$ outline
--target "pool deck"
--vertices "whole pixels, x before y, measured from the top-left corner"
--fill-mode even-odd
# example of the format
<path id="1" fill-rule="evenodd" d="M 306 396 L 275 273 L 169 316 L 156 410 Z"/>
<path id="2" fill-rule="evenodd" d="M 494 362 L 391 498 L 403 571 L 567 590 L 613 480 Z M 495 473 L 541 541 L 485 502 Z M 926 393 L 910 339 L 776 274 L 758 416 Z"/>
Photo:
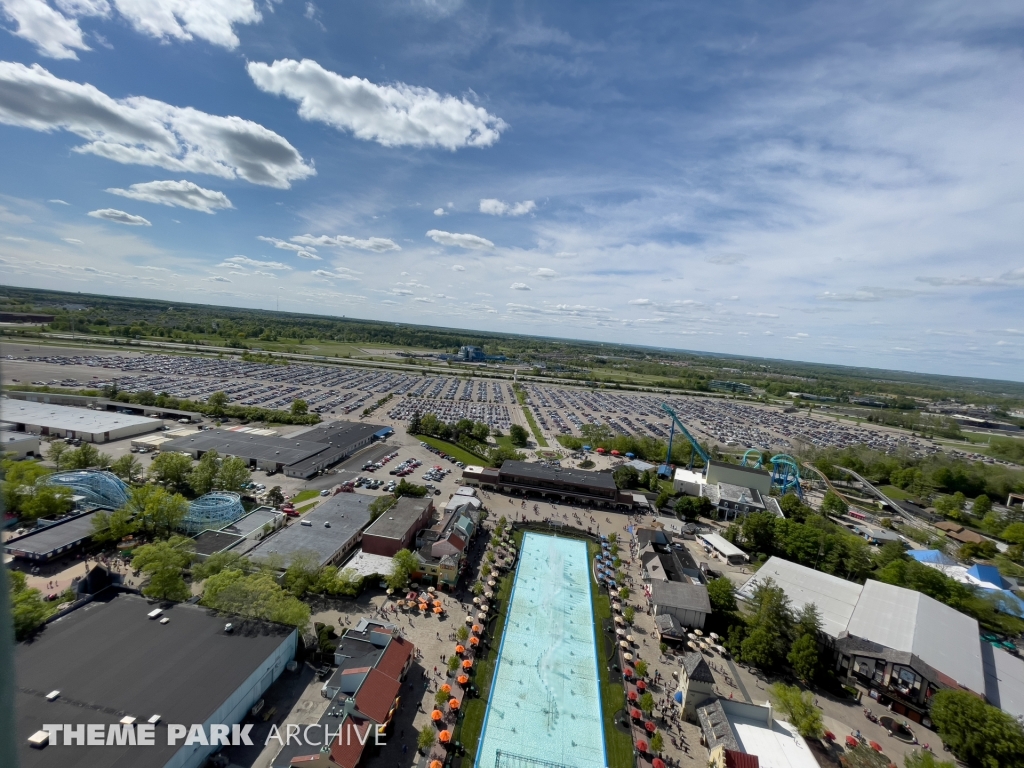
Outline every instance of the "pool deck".
<path id="1" fill-rule="evenodd" d="M 475 764 L 479 768 L 494 768 L 498 754 L 577 768 L 603 768 L 607 765 L 602 718 L 591 588 L 590 561 L 585 541 L 529 533 L 524 536 L 504 632 L 499 649 L 498 662 Z"/>

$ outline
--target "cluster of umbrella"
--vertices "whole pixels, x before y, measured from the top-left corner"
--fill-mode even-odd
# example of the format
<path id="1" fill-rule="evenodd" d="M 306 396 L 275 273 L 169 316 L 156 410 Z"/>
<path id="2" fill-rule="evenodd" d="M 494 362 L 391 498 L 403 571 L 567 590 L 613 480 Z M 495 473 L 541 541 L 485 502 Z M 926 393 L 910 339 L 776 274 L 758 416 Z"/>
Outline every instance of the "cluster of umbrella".
<path id="1" fill-rule="evenodd" d="M 703 639 L 703 631 L 696 629 L 687 635 L 688 639 L 687 645 L 691 650 L 704 652 L 714 650 L 724 656 L 728 651 L 722 645 L 718 643 L 720 636 L 715 633 L 710 633 L 708 640 Z"/>
<path id="2" fill-rule="evenodd" d="M 427 615 L 431 613 L 439 616 L 444 613 L 444 607 L 442 602 L 434 596 L 435 589 L 431 586 L 426 593 L 418 593 L 414 591 L 410 591 L 404 599 L 397 599 L 396 604 L 397 608 L 405 609 L 418 610 Z M 392 594 L 393 590 L 389 589 L 387 593 Z"/>

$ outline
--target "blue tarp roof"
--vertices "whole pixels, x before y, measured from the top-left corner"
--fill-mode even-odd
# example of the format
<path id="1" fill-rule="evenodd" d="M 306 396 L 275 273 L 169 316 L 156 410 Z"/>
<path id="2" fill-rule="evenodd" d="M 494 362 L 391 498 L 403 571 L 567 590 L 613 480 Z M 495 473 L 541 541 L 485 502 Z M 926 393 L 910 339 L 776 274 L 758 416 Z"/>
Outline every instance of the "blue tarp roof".
<path id="1" fill-rule="evenodd" d="M 390 427 L 386 427 L 374 433 L 374 437 L 382 438 L 390 435 L 394 433 L 394 429 Z"/>
<path id="2" fill-rule="evenodd" d="M 1006 589 L 998 590 L 990 590 L 978 588 L 979 590 L 987 595 L 995 596 L 998 609 L 1002 612 L 1015 616 L 1019 618 L 1024 618 L 1024 602 L 1012 592 Z"/>
<path id="3" fill-rule="evenodd" d="M 944 565 L 955 565 L 956 561 L 952 558 L 938 550 L 911 550 L 906 553 L 913 559 L 922 563 L 930 563 Z"/>
<path id="4" fill-rule="evenodd" d="M 1007 586 L 997 567 L 989 565 L 985 565 L 975 564 L 968 570 L 968 574 L 982 581 L 998 585 L 1003 587 Z"/>

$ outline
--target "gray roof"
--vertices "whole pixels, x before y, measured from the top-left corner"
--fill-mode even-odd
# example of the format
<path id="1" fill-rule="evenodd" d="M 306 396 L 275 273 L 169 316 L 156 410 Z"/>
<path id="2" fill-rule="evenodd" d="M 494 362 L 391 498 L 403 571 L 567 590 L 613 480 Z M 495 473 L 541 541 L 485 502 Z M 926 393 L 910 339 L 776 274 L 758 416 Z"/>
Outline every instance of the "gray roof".
<path id="1" fill-rule="evenodd" d="M 986 684 L 985 695 L 989 703 L 1017 718 L 1024 716 L 1024 660 L 988 643 L 982 641 L 981 648 Z"/>
<path id="2" fill-rule="evenodd" d="M 868 579 L 850 619 L 847 629 L 850 636 L 861 638 L 897 651 L 911 654 L 960 685 L 980 694 L 985 693 L 985 680 L 977 621 L 921 593 Z"/>
<path id="3" fill-rule="evenodd" d="M 24 552 L 41 556 L 46 556 L 62 548 L 71 546 L 91 537 L 93 530 L 93 519 L 99 510 L 94 510 L 89 512 L 71 517 L 44 528 L 36 529 L 20 537 L 8 540 L 4 545 L 7 552 Z"/>
<path id="4" fill-rule="evenodd" d="M 159 447 L 162 452 L 172 451 L 189 452 L 199 451 L 203 453 L 213 450 L 222 455 L 229 455 L 259 461 L 272 461 L 285 465 L 289 465 L 321 452 L 328 448 L 325 444 L 304 439 L 259 435 L 216 429 L 200 431 L 193 435 L 179 438 L 164 443 Z"/>
<path id="5" fill-rule="evenodd" d="M 712 684 L 714 684 L 715 680 L 709 666 L 702 653 L 696 652 L 689 652 L 683 656 L 681 665 L 687 676 L 690 680 Z"/>
<path id="6" fill-rule="evenodd" d="M 26 424 L 60 430 L 69 430 L 94 434 L 106 432 L 132 426 L 144 426 L 155 430 L 162 426 L 162 421 L 145 417 L 108 411 L 104 411 L 23 400 L 10 400 L 6 398 L 0 398 L 0 421 L 16 424 Z"/>
<path id="7" fill-rule="evenodd" d="M 270 507 L 265 506 L 256 508 L 248 514 L 219 529 L 224 532 L 242 536 L 247 536 L 262 528 L 268 523 L 275 525 L 278 519 L 282 517 L 282 513 Z"/>
<path id="8" fill-rule="evenodd" d="M 513 475 L 533 480 L 538 480 L 585 488 L 597 488 L 605 490 L 618 490 L 611 473 L 606 473 L 572 469 L 561 469 L 534 463 L 507 460 L 503 463 L 500 469 L 501 476 Z"/>
<path id="9" fill-rule="evenodd" d="M 193 543 L 197 554 L 209 556 L 220 552 L 236 544 L 243 539 L 239 535 L 213 530 L 206 530 L 193 538 Z"/>
<path id="10" fill-rule="evenodd" d="M 684 610 L 691 610 L 711 614 L 711 607 L 706 586 L 702 584 L 695 584 L 672 581 L 657 581 L 652 584 L 651 602 L 655 605 L 659 605 Z"/>
<path id="11" fill-rule="evenodd" d="M 709 699 L 697 707 L 697 714 L 705 739 L 707 748 L 709 752 L 722 744 L 727 749 L 734 751 L 741 751 L 735 734 L 719 699 Z"/>
<path id="12" fill-rule="evenodd" d="M 182 746 L 167 747 L 166 723 L 203 723 L 217 711 L 281 645 L 294 639 L 294 628 L 228 617 L 236 631 L 224 633 L 225 616 L 195 605 L 176 604 L 164 609 L 167 625 L 146 618 L 156 605 L 139 596 L 122 594 L 88 604 L 47 626 L 35 640 L 15 646 L 17 689 L 15 707 L 21 768 L 49 768 L 57 764 L 74 768 L 162 768 Z M 153 747 L 29 748 L 25 740 L 45 723 L 115 723 L 127 714 L 143 722 L 156 713 L 162 716 Z M 50 691 L 59 690 L 61 695 L 51 703 L 43 697 Z"/>
<path id="13" fill-rule="evenodd" d="M 401 540 L 412 526 L 414 526 L 424 513 L 426 507 L 433 504 L 429 498 L 419 498 L 403 496 L 397 500 L 395 504 L 373 522 L 366 530 L 364 535 L 373 535 L 381 538 Z"/>
<path id="14" fill-rule="evenodd" d="M 822 632 L 835 639 L 845 631 L 862 592 L 861 585 L 773 556 L 738 590 L 738 596 L 744 599 L 751 599 L 755 586 L 770 578 L 784 590 L 789 598 L 794 612 L 798 612 L 806 605 L 812 603 L 817 607 L 822 620 Z"/>
<path id="15" fill-rule="evenodd" d="M 248 556 L 259 562 L 277 554 L 286 566 L 299 553 L 310 552 L 318 558 L 320 567 L 325 565 L 356 536 L 370 521 L 369 505 L 375 497 L 354 493 L 346 493 L 327 498 L 314 509 L 301 518 L 313 525 L 306 526 L 297 521 L 263 540 Z M 324 526 L 329 521 L 330 527 Z"/>

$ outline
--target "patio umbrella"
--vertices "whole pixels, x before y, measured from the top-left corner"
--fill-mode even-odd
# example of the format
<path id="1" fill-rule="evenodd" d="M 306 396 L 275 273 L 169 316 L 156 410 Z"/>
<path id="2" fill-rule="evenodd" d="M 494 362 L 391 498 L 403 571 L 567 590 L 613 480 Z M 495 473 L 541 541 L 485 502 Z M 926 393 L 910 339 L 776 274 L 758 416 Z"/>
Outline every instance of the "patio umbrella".
<path id="1" fill-rule="evenodd" d="M 623 658 L 628 661 L 632 661 L 633 657 L 631 653 L 623 653 Z"/>
<path id="2" fill-rule="evenodd" d="M 435 607 L 433 610 L 433 613 L 438 615 L 443 613 L 443 608 L 439 607 Z"/>
<path id="3" fill-rule="evenodd" d="M 716 641 L 720 639 L 719 635 L 713 632 L 708 635 L 711 639 Z"/>
<path id="4" fill-rule="evenodd" d="M 432 721 L 437 722 L 441 721 L 443 717 L 443 713 L 439 710 L 436 709 L 432 711 L 431 716 Z"/>
<path id="5" fill-rule="evenodd" d="M 483 594 L 486 599 L 491 599 L 493 596 L 493 592 L 489 591 L 487 591 Z"/>
<path id="6" fill-rule="evenodd" d="M 697 635 L 692 632 L 687 634 L 687 638 L 690 640 L 695 640 L 697 639 Z"/>
<path id="7" fill-rule="evenodd" d="M 450 741 L 452 736 L 451 732 L 447 730 L 442 730 L 439 735 L 439 741 L 446 744 Z"/>
<path id="8" fill-rule="evenodd" d="M 624 635 L 625 634 L 625 630 L 620 627 L 621 628 L 616 628 L 616 634 L 620 636 Z"/>
<path id="9" fill-rule="evenodd" d="M 620 647 L 624 649 L 629 647 L 629 645 L 625 640 L 621 640 L 619 643 Z"/>
<path id="10" fill-rule="evenodd" d="M 469 644 L 474 647 L 476 647 L 479 643 L 480 642 L 479 638 L 478 638 L 474 636 L 469 638 Z"/>
<path id="11" fill-rule="evenodd" d="M 638 708 L 633 708 L 630 712 L 630 717 L 633 719 L 642 719 L 643 713 Z"/>
<path id="12" fill-rule="evenodd" d="M 666 768 L 664 761 L 659 758 L 655 758 L 652 763 L 652 768 Z"/>
<path id="13" fill-rule="evenodd" d="M 845 738 L 845 743 L 848 748 L 854 748 L 858 745 L 858 741 L 855 737 L 851 735 L 847 735 Z"/>
<path id="14" fill-rule="evenodd" d="M 870 748 L 880 753 L 883 751 L 881 745 L 874 741 L 870 741 L 869 744 Z"/>
<path id="15" fill-rule="evenodd" d="M 615 623 L 619 624 L 624 623 L 624 619 L 620 616 L 616 616 L 614 619 Z"/>
<path id="16" fill-rule="evenodd" d="M 636 746 L 637 750 L 642 753 L 646 753 L 648 749 L 648 745 L 646 741 L 642 740 L 636 742 Z"/>
<path id="17" fill-rule="evenodd" d="M 432 594 L 435 592 L 435 588 L 432 586 L 430 587 L 428 587 L 427 591 Z"/>
<path id="18" fill-rule="evenodd" d="M 477 618 L 481 621 L 486 620 L 487 617 L 485 613 L 478 613 Z"/>
<path id="19" fill-rule="evenodd" d="M 647 687 L 645 682 L 643 680 L 639 680 L 638 682 L 637 680 L 636 686 L 639 691 L 644 691 Z"/>
<path id="20" fill-rule="evenodd" d="M 681 691 L 676 691 L 673 697 L 676 703 L 681 704 L 683 700 L 683 695 Z"/>
<path id="21" fill-rule="evenodd" d="M 630 691 L 627 696 L 630 701 L 636 701 L 638 698 L 638 694 L 634 691 Z"/>
<path id="22" fill-rule="evenodd" d="M 697 648 L 696 644 L 692 641 L 688 641 L 687 646 L 692 650 L 697 650 Z"/>
<path id="23" fill-rule="evenodd" d="M 826 740 L 830 741 L 830 742 L 835 740 L 835 736 L 831 731 L 827 730 L 825 730 L 823 736 Z"/>
<path id="24" fill-rule="evenodd" d="M 429 768 L 443 768 L 443 764 L 442 762 L 438 760 L 433 760 L 435 761 L 431 761 Z"/>
<path id="25" fill-rule="evenodd" d="M 472 602 L 476 605 L 478 605 L 481 603 L 481 599 L 478 597 L 474 597 Z"/>
<path id="26" fill-rule="evenodd" d="M 645 723 L 645 730 L 649 733 L 654 734 L 657 729 L 656 723 L 649 721 Z"/>
<path id="27" fill-rule="evenodd" d="M 471 659 L 467 659 L 462 662 L 462 667 L 467 670 L 473 667 L 473 662 Z"/>
<path id="28" fill-rule="evenodd" d="M 478 624 L 474 624 L 472 627 L 472 631 L 477 634 L 478 634 L 482 631 L 482 627 Z M 467 617 L 468 621 L 471 617 Z"/>
<path id="29" fill-rule="evenodd" d="M 466 616 L 465 621 L 466 624 L 472 624 L 474 620 L 472 616 Z"/>
<path id="30" fill-rule="evenodd" d="M 394 591 L 394 589 L 393 588 L 389 588 L 386 590 L 386 594 L 390 596 L 391 595 L 393 595 Z"/>
<path id="31" fill-rule="evenodd" d="M 485 603 L 480 606 L 481 611 L 485 612 L 489 611 L 489 606 L 490 605 Z"/>
<path id="32" fill-rule="evenodd" d="M 469 681 L 469 677 L 466 675 L 459 675 L 457 678 L 457 682 L 461 685 L 466 685 Z"/>
<path id="33" fill-rule="evenodd" d="M 723 655 L 727 652 L 726 648 L 720 645 L 714 646 L 716 651 Z"/>
<path id="34" fill-rule="evenodd" d="M 632 635 L 627 635 L 626 638 L 627 641 L 631 643 L 635 642 L 634 641 L 634 639 Z"/>
<path id="35" fill-rule="evenodd" d="M 633 677 L 634 673 L 633 669 L 628 667 L 623 671 L 623 675 L 628 678 L 629 678 Z"/>
<path id="36" fill-rule="evenodd" d="M 487 582 L 488 586 L 492 587 L 496 586 L 496 581 L 492 579 Z"/>
<path id="37" fill-rule="evenodd" d="M 455 649 L 455 653 L 459 655 L 463 654 L 466 650 L 464 646 L 460 644 L 461 645 L 457 645 Z"/>
<path id="38" fill-rule="evenodd" d="M 698 637 L 702 637 L 703 636 L 703 632 L 699 629 L 695 629 L 694 632 Z"/>
<path id="39" fill-rule="evenodd" d="M 451 698 L 449 701 L 449 708 L 454 711 L 459 709 L 460 704 L 459 700 L 455 698 Z"/>
<path id="40" fill-rule="evenodd" d="M 441 607 L 442 605 L 441 601 L 435 599 L 432 603 L 434 607 Z"/>
<path id="41" fill-rule="evenodd" d="M 445 693 L 450 693 L 451 691 L 451 687 L 450 685 L 446 683 L 441 686 L 439 690 Z"/>

